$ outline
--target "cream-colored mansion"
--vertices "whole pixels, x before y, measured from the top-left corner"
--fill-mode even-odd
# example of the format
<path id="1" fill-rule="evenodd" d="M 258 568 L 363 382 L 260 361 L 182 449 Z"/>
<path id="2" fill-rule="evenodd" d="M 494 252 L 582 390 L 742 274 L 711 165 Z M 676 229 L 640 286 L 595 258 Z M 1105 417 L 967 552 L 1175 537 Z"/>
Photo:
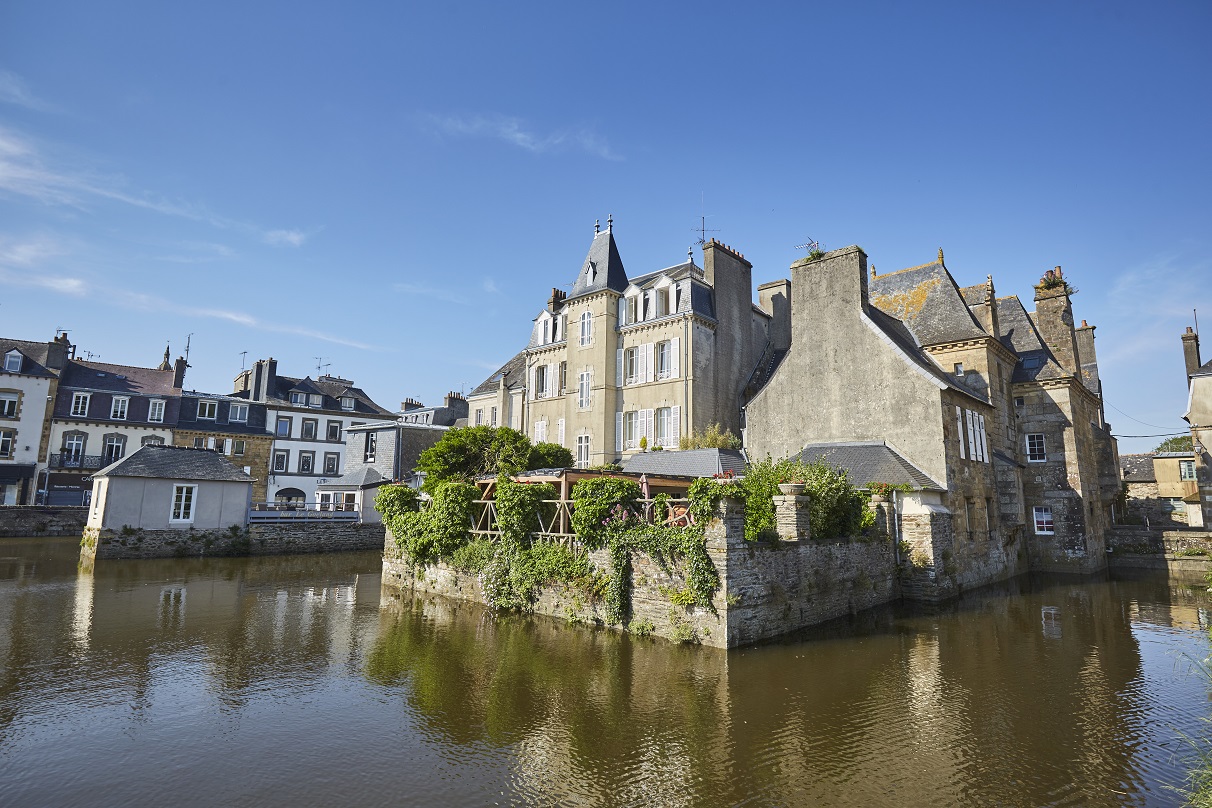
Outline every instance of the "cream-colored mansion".
<path id="1" fill-rule="evenodd" d="M 545 309 L 536 317 L 528 346 L 469 395 L 469 425 L 507 425 L 524 431 L 533 441 L 557 443 L 570 449 L 579 467 L 622 461 L 640 450 L 642 438 L 647 447 L 677 448 L 680 436 L 717 424 L 740 436 L 742 397 L 757 368 L 789 344 L 785 280 L 760 288 L 761 307 L 752 304 L 752 266 L 741 254 L 714 240 L 703 246 L 703 268 L 694 263 L 692 253 L 687 262 L 629 279 L 621 261 L 609 222 L 604 232 L 595 226 L 595 239 L 569 293 L 554 289 Z"/>

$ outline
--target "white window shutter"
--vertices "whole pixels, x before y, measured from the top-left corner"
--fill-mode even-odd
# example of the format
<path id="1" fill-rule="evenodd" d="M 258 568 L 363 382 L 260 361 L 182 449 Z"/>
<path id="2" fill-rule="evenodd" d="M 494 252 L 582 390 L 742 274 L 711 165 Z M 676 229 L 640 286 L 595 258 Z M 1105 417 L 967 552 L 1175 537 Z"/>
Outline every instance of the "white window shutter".
<path id="1" fill-rule="evenodd" d="M 592 366 L 588 370 L 589 381 L 588 404 L 591 408 L 593 401 L 592 395 L 594 370 Z"/>
<path id="2" fill-rule="evenodd" d="M 645 382 L 652 382 L 655 377 L 655 343 L 648 343 L 645 347 L 646 366 L 645 369 Z"/>
<path id="3" fill-rule="evenodd" d="M 626 324 L 626 311 L 627 307 L 626 298 L 621 297 L 618 302 L 618 326 L 621 327 Z"/>
<path id="4" fill-rule="evenodd" d="M 535 370 L 533 367 L 528 369 L 527 384 L 527 396 L 528 400 L 534 400 L 537 396 L 534 388 L 535 382 Z"/>
<path id="5" fill-rule="evenodd" d="M 558 370 L 558 366 L 554 364 L 547 364 L 546 381 L 546 389 L 545 393 L 546 397 L 551 397 L 555 395 L 556 391 L 557 380 L 556 375 Z"/>
<path id="6" fill-rule="evenodd" d="M 561 418 L 557 420 L 558 445 L 565 446 L 565 419 Z"/>
<path id="7" fill-rule="evenodd" d="M 680 406 L 672 406 L 671 411 L 669 430 L 669 448 L 677 448 L 680 437 Z"/>
<path id="8" fill-rule="evenodd" d="M 647 375 L 648 361 L 647 344 L 641 344 L 637 349 L 637 366 L 636 382 L 643 383 L 649 380 Z"/>
<path id="9" fill-rule="evenodd" d="M 649 409 L 645 411 L 646 415 L 646 427 L 645 434 L 647 437 L 650 448 L 655 445 L 656 437 L 655 409 Z"/>
<path id="10" fill-rule="evenodd" d="M 987 440 L 987 435 L 985 422 L 985 418 L 983 415 L 979 417 L 980 425 L 980 432 L 982 448 L 982 454 L 984 462 L 988 463 L 992 460 L 989 455 Z"/>
<path id="11" fill-rule="evenodd" d="M 958 446 L 960 459 L 966 459 L 965 451 L 964 426 L 961 407 L 956 406 L 957 427 L 958 435 Z"/>
<path id="12" fill-rule="evenodd" d="M 679 378 L 680 372 L 679 368 L 680 364 L 680 338 L 676 338 L 670 339 L 670 370 L 671 368 L 670 378 Z"/>
<path id="13" fill-rule="evenodd" d="M 624 383 L 624 349 L 620 348 L 616 350 L 616 367 L 617 371 L 616 376 L 616 386 L 622 387 Z"/>
<path id="14" fill-rule="evenodd" d="M 973 460 L 977 460 L 977 450 L 975 436 L 975 428 L 972 411 L 965 409 L 965 417 L 967 429 L 969 454 L 969 458 Z"/>
<path id="15" fill-rule="evenodd" d="M 616 412 L 616 439 L 615 443 L 617 452 L 621 453 L 623 450 L 623 420 L 624 416 L 622 412 Z"/>

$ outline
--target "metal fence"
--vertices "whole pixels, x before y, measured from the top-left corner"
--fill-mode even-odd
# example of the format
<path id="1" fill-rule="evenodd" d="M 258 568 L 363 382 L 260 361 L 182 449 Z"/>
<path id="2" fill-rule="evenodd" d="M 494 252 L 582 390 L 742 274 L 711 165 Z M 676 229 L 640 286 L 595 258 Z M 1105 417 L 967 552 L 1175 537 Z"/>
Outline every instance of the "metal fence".
<path id="1" fill-rule="evenodd" d="M 309 522 L 314 521 L 329 521 L 360 522 L 361 514 L 352 505 L 315 502 L 286 503 L 268 502 L 252 503 L 249 512 L 249 523 Z"/>

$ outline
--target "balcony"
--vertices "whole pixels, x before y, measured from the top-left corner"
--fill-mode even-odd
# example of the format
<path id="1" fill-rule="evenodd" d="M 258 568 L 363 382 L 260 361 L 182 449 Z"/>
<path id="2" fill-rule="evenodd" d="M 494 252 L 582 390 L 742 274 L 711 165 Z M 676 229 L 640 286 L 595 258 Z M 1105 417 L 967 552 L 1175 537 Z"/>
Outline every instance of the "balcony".
<path id="1" fill-rule="evenodd" d="M 80 455 L 67 452 L 63 452 L 56 454 L 51 454 L 49 466 L 52 469 L 98 470 L 109 464 L 104 456 L 90 455 Z"/>

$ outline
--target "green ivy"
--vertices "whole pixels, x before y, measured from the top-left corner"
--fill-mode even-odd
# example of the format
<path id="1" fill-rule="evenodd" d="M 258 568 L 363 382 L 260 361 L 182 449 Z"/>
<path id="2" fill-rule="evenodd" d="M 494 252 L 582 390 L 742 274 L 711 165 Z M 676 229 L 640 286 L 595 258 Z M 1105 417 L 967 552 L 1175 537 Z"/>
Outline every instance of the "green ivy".
<path id="1" fill-rule="evenodd" d="M 775 461 L 769 458 L 751 465 L 740 482 L 746 504 L 745 539 L 751 541 L 777 538 L 774 497 L 779 495 L 778 484 L 785 481 L 802 481 L 805 485 L 805 494 L 810 497 L 809 510 L 812 537 L 821 541 L 857 535 L 866 527 L 874 526 L 874 516 L 866 506 L 870 496 L 852 486 L 845 471 L 832 468 L 822 461 L 811 463 L 787 459 Z"/>

